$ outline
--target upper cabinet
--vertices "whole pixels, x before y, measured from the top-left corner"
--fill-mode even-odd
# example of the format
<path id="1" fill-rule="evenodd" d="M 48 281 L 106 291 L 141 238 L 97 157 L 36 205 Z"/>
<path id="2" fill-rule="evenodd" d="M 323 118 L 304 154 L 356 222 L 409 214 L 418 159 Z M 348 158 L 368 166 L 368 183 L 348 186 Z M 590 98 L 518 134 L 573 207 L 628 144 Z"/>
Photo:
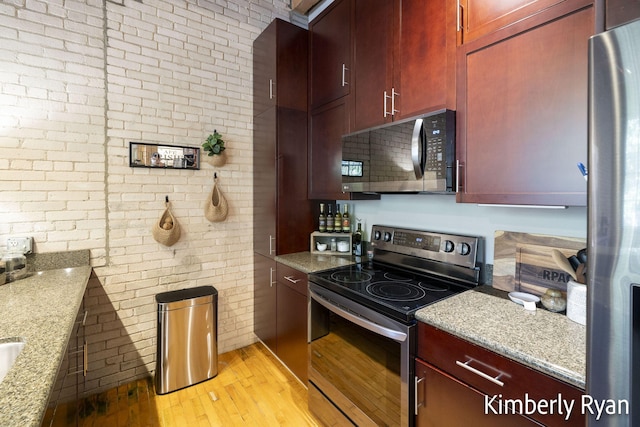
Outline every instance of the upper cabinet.
<path id="1" fill-rule="evenodd" d="M 254 117 L 275 106 L 305 111 L 307 110 L 307 69 L 306 60 L 308 52 L 308 38 L 300 36 L 300 28 L 276 18 L 254 42 L 253 49 L 254 91 L 253 97 L 254 109 L 253 113 Z"/>
<path id="2" fill-rule="evenodd" d="M 338 0 L 310 23 L 310 54 L 311 58 L 310 81 L 310 100 L 311 110 L 349 94 L 352 80 L 351 51 L 351 40 L 352 0 Z"/>
<path id="3" fill-rule="evenodd" d="M 575 164 L 587 161 L 587 117 L 588 39 L 594 32 L 594 9 L 592 0 L 566 0 L 513 24 L 463 44 L 458 48 L 457 157 L 459 163 L 458 202 L 542 205 L 586 205 L 586 184 Z M 479 4 L 495 3 L 488 1 L 471 2 L 481 11 Z"/>
<path id="4" fill-rule="evenodd" d="M 636 19 L 640 18 L 640 0 L 605 0 L 605 11 L 606 29 L 610 29 L 617 26 L 622 25 Z"/>
<path id="5" fill-rule="evenodd" d="M 458 28 L 461 34 L 459 39 L 462 43 L 466 43 L 497 30 L 508 26 L 545 10 L 557 4 L 564 2 L 568 0 L 514 0 L 506 1 L 484 0 L 457 0 L 458 4 L 457 20 Z"/>
<path id="6" fill-rule="evenodd" d="M 354 52 L 352 102 L 352 131 L 362 130 L 389 122 L 444 108 L 455 109 L 456 3 L 443 0 L 354 0 L 355 7 L 354 34 Z"/>

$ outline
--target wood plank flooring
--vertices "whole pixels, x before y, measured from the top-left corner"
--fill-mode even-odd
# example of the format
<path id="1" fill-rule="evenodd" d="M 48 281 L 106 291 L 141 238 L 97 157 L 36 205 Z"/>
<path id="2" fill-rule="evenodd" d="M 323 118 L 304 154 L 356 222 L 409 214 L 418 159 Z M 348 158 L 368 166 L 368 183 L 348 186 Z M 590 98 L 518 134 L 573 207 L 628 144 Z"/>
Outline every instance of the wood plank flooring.
<path id="1" fill-rule="evenodd" d="M 218 426 L 250 425 L 255 426 L 319 426 L 318 422 L 309 412 L 307 406 L 307 390 L 260 342 L 247 347 L 219 355 L 218 365 L 219 371 L 215 378 L 175 392 L 163 395 L 155 395 L 152 378 L 143 379 L 72 403 L 47 412 L 42 426 L 75 426 L 77 417 L 79 426 L 137 427 Z"/>

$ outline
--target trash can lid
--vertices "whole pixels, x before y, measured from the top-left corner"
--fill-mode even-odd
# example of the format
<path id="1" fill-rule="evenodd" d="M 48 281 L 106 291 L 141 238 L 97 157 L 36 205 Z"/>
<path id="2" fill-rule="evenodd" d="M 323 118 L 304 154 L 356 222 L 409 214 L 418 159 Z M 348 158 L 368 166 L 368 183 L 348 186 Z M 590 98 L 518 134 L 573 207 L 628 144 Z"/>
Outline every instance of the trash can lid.
<path id="1" fill-rule="evenodd" d="M 217 295 L 217 290 L 212 286 L 199 286 L 201 287 L 190 288 L 171 291 L 160 293 L 155 296 L 157 303 L 169 303 L 174 302 L 207 296 Z"/>

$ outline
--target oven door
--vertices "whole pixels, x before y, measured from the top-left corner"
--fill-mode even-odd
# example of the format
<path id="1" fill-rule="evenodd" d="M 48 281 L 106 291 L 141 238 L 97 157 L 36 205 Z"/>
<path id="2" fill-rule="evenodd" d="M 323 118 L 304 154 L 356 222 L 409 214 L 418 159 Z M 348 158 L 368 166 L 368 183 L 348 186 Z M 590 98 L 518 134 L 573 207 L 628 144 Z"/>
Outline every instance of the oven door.
<path id="1" fill-rule="evenodd" d="M 322 394 L 315 393 L 314 400 L 321 396 L 325 397 L 354 423 L 359 426 L 413 426 L 413 417 L 409 416 L 409 403 L 413 391 L 408 387 L 409 379 L 413 377 L 413 359 L 415 338 L 414 325 L 404 325 L 320 286 L 310 282 L 310 308 L 309 312 L 310 338 L 310 361 L 309 372 L 310 392 L 316 387 Z M 310 410 L 320 417 L 321 406 L 310 401 Z"/>

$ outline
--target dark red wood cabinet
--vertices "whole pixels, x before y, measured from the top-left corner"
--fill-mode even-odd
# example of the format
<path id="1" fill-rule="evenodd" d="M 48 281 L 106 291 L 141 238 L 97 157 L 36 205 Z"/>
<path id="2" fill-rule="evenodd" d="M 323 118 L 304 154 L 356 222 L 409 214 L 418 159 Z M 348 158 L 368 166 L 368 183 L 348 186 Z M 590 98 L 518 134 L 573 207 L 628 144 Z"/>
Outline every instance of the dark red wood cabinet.
<path id="1" fill-rule="evenodd" d="M 274 352 L 276 351 L 277 339 L 276 309 L 277 305 L 276 264 L 275 259 L 255 253 L 254 254 L 254 332 L 259 339 L 269 348 Z"/>
<path id="2" fill-rule="evenodd" d="M 342 159 L 342 135 L 347 134 L 348 124 L 348 107 L 349 97 L 343 97 L 322 106 L 312 111 L 310 115 L 310 133 L 308 166 L 309 170 L 309 198 L 317 200 L 336 200 L 349 199 L 349 194 L 343 193 L 341 189 L 342 185 L 341 165 Z"/>
<path id="3" fill-rule="evenodd" d="M 309 24 L 310 56 L 310 104 L 311 110 L 349 94 L 352 83 L 352 62 L 351 40 L 352 12 L 353 2 L 349 0 L 337 0 Z"/>
<path id="4" fill-rule="evenodd" d="M 587 106 L 588 40 L 595 30 L 593 1 L 584 0 L 566 0 L 526 19 L 464 44 L 458 48 L 457 68 L 457 159 L 459 163 L 457 200 L 461 202 L 506 204 L 586 206 L 586 184 L 576 165 L 587 160 Z"/>
<path id="5" fill-rule="evenodd" d="M 499 29 L 504 28 L 537 14 L 551 7 L 568 0 L 512 0 L 508 1 L 482 0 L 458 0 L 458 29 L 462 33 L 460 38 L 462 43 L 466 43 L 493 32 Z"/>
<path id="6" fill-rule="evenodd" d="M 254 251 L 266 256 L 271 256 L 308 250 L 308 238 L 313 229 L 313 219 L 311 215 L 311 205 L 307 198 L 308 177 L 307 158 L 307 67 L 308 39 L 306 30 L 276 18 L 254 42 L 254 53 L 258 58 L 254 63 L 254 120 L 253 154 L 254 158 L 254 201 L 253 206 L 254 222 L 253 227 Z M 270 52 L 271 58 L 267 57 L 263 52 Z M 269 107 L 267 101 L 274 103 Z"/>
<path id="7" fill-rule="evenodd" d="M 371 0 L 355 0 L 354 41 L 354 89 L 352 93 L 352 132 L 444 108 L 455 109 L 455 84 L 456 14 L 455 3 L 442 0 L 405 0 L 401 1 Z"/>
<path id="8" fill-rule="evenodd" d="M 605 0 L 605 23 L 606 29 L 610 29 L 620 25 L 622 25 L 636 19 L 640 18 L 640 0 Z"/>
<path id="9" fill-rule="evenodd" d="M 307 289 L 308 283 L 306 274 L 281 263 L 277 263 L 277 294 L 276 315 L 277 335 L 276 354 L 280 359 L 303 383 L 307 384 L 308 352 L 307 323 L 307 312 L 308 306 Z"/>
<path id="10" fill-rule="evenodd" d="M 584 426 L 586 419 L 579 407 L 584 391 L 484 348 L 471 343 L 433 326 L 418 321 L 418 345 L 416 367 L 416 383 L 418 407 L 417 425 L 495 425 L 508 426 L 537 425 L 536 422 L 549 427 L 562 426 Z M 518 413 L 511 416 L 499 415 L 494 417 L 485 416 L 485 412 L 492 414 L 491 410 L 485 409 L 485 396 L 516 400 L 528 398 L 536 402 L 557 399 L 560 393 L 564 399 L 575 402 L 568 420 L 564 420 L 567 414 L 555 412 L 552 414 L 541 411 L 529 410 L 525 417 Z M 447 421 L 458 420 L 460 424 Z"/>
<path id="11" fill-rule="evenodd" d="M 306 30 L 276 18 L 254 42 L 254 114 L 253 155 L 253 208 L 254 272 L 254 332 L 273 352 L 277 352 L 277 303 L 278 299 L 275 256 L 308 250 L 309 235 L 313 231 L 314 223 L 310 202 L 307 197 L 308 184 L 307 151 L 308 128 L 307 123 L 307 96 L 308 34 Z"/>

